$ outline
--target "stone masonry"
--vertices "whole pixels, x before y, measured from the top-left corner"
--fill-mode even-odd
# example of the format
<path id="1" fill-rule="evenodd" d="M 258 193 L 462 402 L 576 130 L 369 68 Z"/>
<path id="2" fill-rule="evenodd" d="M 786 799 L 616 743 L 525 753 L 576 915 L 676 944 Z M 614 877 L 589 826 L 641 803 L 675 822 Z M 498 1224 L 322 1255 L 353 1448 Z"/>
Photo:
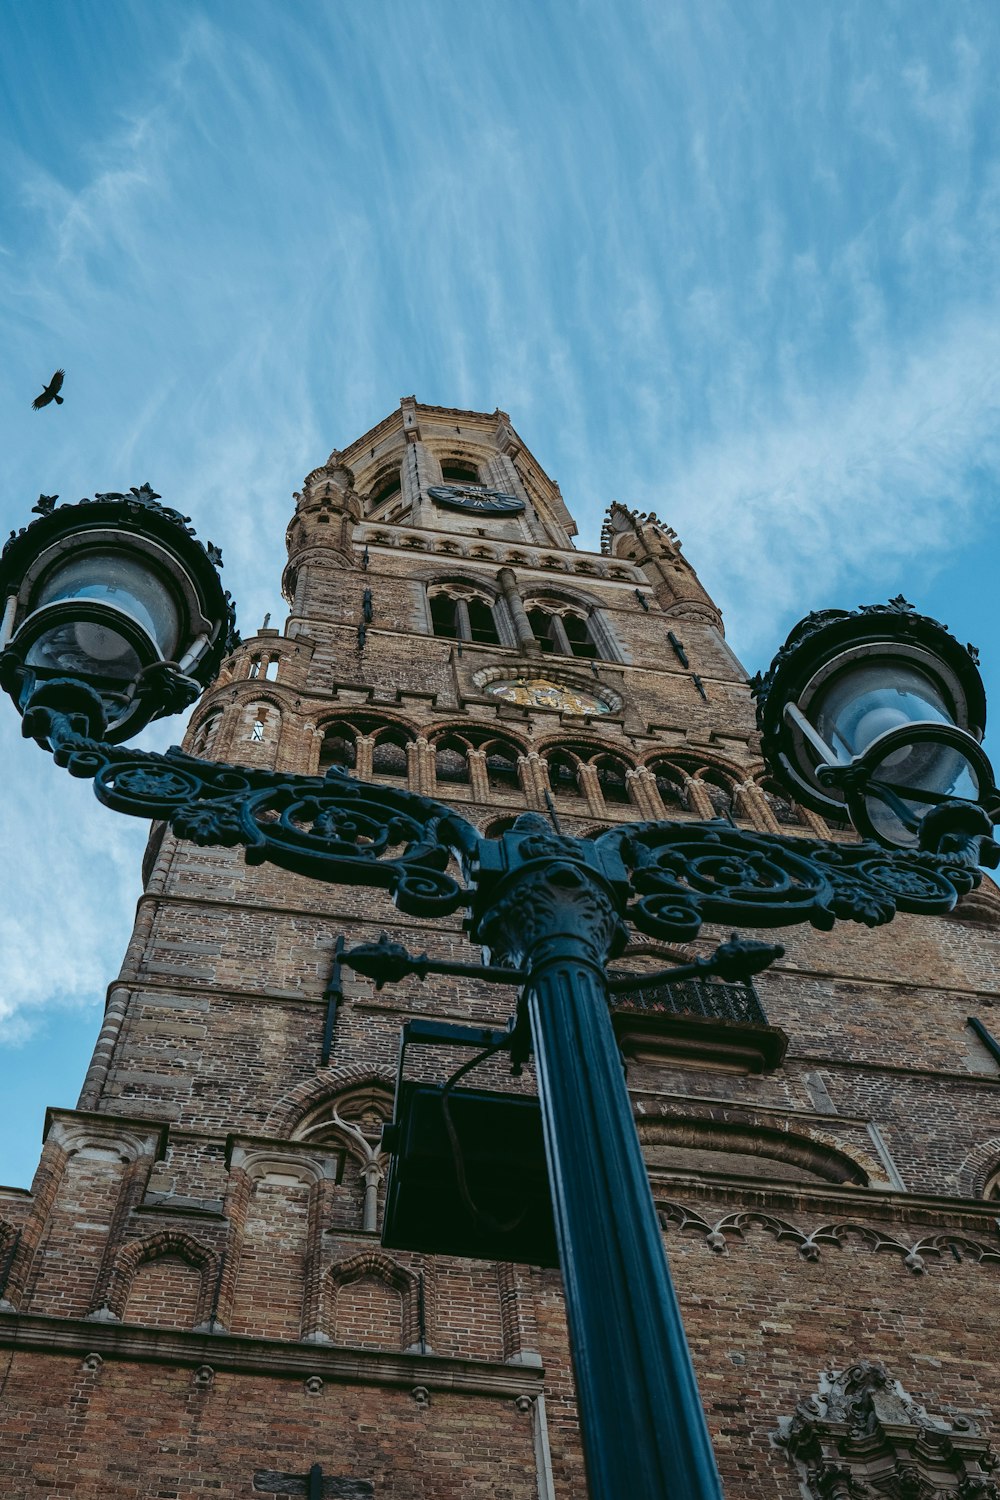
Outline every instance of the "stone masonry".
<path id="1" fill-rule="evenodd" d="M 514 993 L 464 979 L 408 980 L 382 990 L 346 973 L 324 1064 L 334 945 L 391 936 L 415 951 L 476 961 L 457 916 L 424 928 L 377 892 L 319 884 L 265 865 L 248 869 L 240 850 L 198 849 L 152 827 L 135 927 L 76 1110 L 51 1110 L 32 1190 L 0 1189 L 0 1496 L 140 1500 L 292 1494 L 407 1500 L 575 1500 L 586 1496 L 557 1271 L 382 1249 L 383 1123 L 390 1115 L 401 1021 L 422 1015 L 503 1027 Z M 1000 1445 L 1000 1374 L 994 1312 L 1000 1277 L 1000 1065 L 968 1018 L 1000 1036 L 1000 897 L 987 881 L 948 919 L 899 918 L 885 930 L 786 931 L 786 957 L 756 982 L 765 1017 L 749 1025 L 684 1018 L 623 1003 L 616 1014 L 636 1111 L 727 1497 L 995 1496 L 992 1443 Z M 761 764 L 746 674 L 725 641 L 720 614 L 666 523 L 612 504 L 599 554 L 575 550 L 571 513 L 506 416 L 424 406 L 411 400 L 305 477 L 288 531 L 285 628 L 264 628 L 237 649 L 193 713 L 184 748 L 206 758 L 315 774 L 333 765 L 452 803 L 483 830 L 498 832 L 526 808 L 554 812 L 567 830 L 585 835 L 620 821 L 724 816 L 758 831 L 850 838 L 784 799 Z M 709 950 L 720 936 L 710 931 L 688 949 L 636 942 L 617 965 L 639 975 Z M 495 1059 L 469 1081 L 532 1090 L 531 1069 L 513 1086 Z M 431 1053 L 422 1064 L 442 1081 L 455 1059 Z"/>

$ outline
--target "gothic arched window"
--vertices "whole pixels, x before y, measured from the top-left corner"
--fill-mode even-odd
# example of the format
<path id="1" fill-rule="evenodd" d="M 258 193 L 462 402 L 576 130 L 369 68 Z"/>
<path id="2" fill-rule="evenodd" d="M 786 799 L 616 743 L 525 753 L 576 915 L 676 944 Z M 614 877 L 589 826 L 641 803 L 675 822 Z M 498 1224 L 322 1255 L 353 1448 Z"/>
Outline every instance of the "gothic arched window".
<path id="1" fill-rule="evenodd" d="M 592 633 L 587 613 L 582 608 L 542 601 L 532 604 L 526 612 L 535 639 L 543 652 L 592 659 L 601 655 Z"/>
<path id="2" fill-rule="evenodd" d="M 483 644 L 499 644 L 500 640 L 492 600 L 472 585 L 463 582 L 431 584 L 428 591 L 432 628 L 435 636 Z"/>

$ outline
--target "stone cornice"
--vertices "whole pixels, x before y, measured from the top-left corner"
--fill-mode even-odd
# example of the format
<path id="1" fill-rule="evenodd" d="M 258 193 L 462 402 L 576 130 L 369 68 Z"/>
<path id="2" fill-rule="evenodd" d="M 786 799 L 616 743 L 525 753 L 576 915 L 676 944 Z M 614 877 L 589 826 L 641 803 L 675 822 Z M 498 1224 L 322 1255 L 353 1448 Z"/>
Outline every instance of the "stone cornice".
<path id="1" fill-rule="evenodd" d="M 316 1376 L 333 1383 L 391 1386 L 462 1392 L 501 1398 L 536 1397 L 543 1389 L 543 1369 L 438 1356 L 341 1348 L 319 1344 L 290 1342 L 226 1334 L 210 1334 L 26 1314 L 0 1312 L 0 1346 L 53 1355 L 85 1355 L 96 1352 L 104 1359 L 219 1369 L 303 1380 Z"/>

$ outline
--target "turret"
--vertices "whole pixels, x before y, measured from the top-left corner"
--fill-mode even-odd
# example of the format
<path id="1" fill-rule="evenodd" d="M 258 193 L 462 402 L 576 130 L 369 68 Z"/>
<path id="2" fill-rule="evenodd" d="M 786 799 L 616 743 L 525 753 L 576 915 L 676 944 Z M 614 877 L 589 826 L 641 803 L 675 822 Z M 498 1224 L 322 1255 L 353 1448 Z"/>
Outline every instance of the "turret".
<path id="1" fill-rule="evenodd" d="M 681 544 L 675 532 L 652 513 L 639 513 L 613 501 L 608 511 L 602 530 L 601 549 L 604 554 L 630 561 L 642 569 L 648 579 L 656 601 L 667 615 L 704 620 L 724 633 L 720 611 L 701 584 L 695 571 L 682 554 Z"/>
<path id="2" fill-rule="evenodd" d="M 289 560 L 282 576 L 282 592 L 296 614 L 305 611 L 305 593 L 316 572 L 356 566 L 353 543 L 354 527 L 361 517 L 361 501 L 354 488 L 354 476 L 339 450 L 334 450 L 325 464 L 313 470 L 304 480 L 302 492 L 295 492 L 296 510 L 285 534 Z"/>

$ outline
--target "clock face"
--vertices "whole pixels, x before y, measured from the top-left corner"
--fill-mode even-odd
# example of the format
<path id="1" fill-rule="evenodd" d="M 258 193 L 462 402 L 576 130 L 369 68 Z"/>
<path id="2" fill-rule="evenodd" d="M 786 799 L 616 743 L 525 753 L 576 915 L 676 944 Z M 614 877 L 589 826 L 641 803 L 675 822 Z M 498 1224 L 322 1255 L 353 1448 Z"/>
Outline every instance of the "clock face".
<path id="1" fill-rule="evenodd" d="M 443 485 L 429 487 L 428 494 L 437 504 L 476 515 L 503 516 L 516 514 L 524 510 L 524 502 L 514 495 L 477 485 Z"/>
<path id="2" fill-rule="evenodd" d="M 486 685 L 484 691 L 489 695 L 524 706 L 538 708 L 556 712 L 583 714 L 607 713 L 609 709 L 607 704 L 590 694 L 540 677 L 536 678 L 517 677 L 492 681 Z"/>

